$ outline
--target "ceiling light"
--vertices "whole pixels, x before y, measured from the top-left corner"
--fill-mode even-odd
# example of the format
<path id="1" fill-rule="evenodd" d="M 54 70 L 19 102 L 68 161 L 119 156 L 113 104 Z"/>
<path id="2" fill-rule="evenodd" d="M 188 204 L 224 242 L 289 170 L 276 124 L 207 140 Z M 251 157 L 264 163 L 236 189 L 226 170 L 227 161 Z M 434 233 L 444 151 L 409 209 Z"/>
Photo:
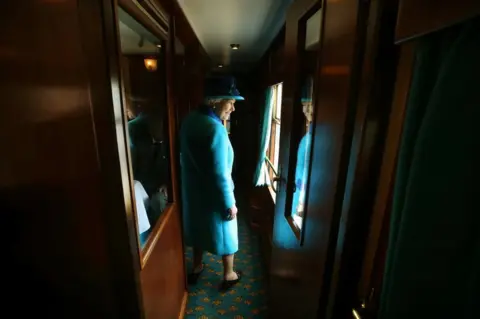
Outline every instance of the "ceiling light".
<path id="1" fill-rule="evenodd" d="M 154 58 L 145 58 L 144 60 L 144 64 L 146 68 L 148 71 L 153 72 L 157 70 L 157 60 Z"/>
<path id="2" fill-rule="evenodd" d="M 223 68 L 223 66 L 224 65 L 220 64 L 219 63 L 218 68 Z"/>
<path id="3" fill-rule="evenodd" d="M 231 44 L 230 47 L 234 50 L 238 50 L 240 46 L 239 44 Z"/>

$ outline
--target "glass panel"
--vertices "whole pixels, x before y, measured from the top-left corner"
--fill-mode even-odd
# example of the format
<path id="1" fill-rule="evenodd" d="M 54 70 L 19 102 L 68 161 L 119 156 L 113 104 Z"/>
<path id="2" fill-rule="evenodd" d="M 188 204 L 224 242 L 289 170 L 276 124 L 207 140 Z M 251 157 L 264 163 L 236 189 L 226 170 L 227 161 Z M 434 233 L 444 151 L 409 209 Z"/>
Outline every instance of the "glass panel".
<path id="1" fill-rule="evenodd" d="M 281 118 L 281 106 L 282 96 L 283 84 L 281 83 L 276 86 L 276 101 L 275 99 L 276 107 L 276 118 L 280 120 Z"/>
<path id="2" fill-rule="evenodd" d="M 122 83 L 125 93 L 125 103 L 128 116 L 128 131 L 133 174 L 136 206 L 135 210 L 141 247 L 143 247 L 161 215 L 171 200 L 171 182 L 170 173 L 167 106 L 166 99 L 166 73 L 165 66 L 164 41 L 156 37 L 119 7 L 119 26 L 122 56 Z"/>
<path id="3" fill-rule="evenodd" d="M 300 229 L 302 229 L 304 213 L 306 210 L 305 202 L 309 176 L 310 159 L 312 144 L 312 134 L 314 114 L 314 104 L 313 100 L 314 96 L 313 92 L 314 86 L 314 76 L 316 69 L 318 52 L 320 41 L 321 9 L 307 20 L 305 28 L 306 30 L 305 45 L 300 53 L 302 84 L 301 102 L 296 104 L 302 109 L 295 112 L 302 112 L 302 137 L 297 147 L 297 156 L 295 172 L 295 190 L 293 194 L 291 212 L 294 224 Z"/>
<path id="4" fill-rule="evenodd" d="M 281 127 L 280 124 L 275 124 L 275 139 L 274 158 L 274 166 L 278 174 L 279 163 L 279 159 L 280 141 L 280 131 Z"/>
<path id="5" fill-rule="evenodd" d="M 279 169 L 279 160 L 280 138 L 281 117 L 282 95 L 282 90 L 283 84 L 279 83 L 271 86 L 272 92 L 272 96 L 270 101 L 272 109 L 271 116 L 271 123 L 269 139 L 269 146 L 266 155 L 267 155 L 266 164 L 268 168 L 270 180 L 272 184 L 272 189 L 276 191 L 277 187 L 277 182 L 273 181 L 274 177 L 278 177 Z M 275 201 L 275 195 L 273 192 L 274 199 Z"/>

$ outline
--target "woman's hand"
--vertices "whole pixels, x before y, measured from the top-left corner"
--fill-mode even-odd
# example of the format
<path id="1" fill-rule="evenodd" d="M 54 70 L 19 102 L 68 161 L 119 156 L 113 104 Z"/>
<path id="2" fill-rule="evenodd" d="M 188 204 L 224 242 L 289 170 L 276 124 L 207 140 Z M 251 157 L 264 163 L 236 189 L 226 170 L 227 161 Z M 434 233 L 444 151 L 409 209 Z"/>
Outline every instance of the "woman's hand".
<path id="1" fill-rule="evenodd" d="M 228 209 L 227 212 L 227 220 L 234 220 L 236 218 L 238 211 L 237 207 L 236 206 L 235 204 L 234 206 Z"/>

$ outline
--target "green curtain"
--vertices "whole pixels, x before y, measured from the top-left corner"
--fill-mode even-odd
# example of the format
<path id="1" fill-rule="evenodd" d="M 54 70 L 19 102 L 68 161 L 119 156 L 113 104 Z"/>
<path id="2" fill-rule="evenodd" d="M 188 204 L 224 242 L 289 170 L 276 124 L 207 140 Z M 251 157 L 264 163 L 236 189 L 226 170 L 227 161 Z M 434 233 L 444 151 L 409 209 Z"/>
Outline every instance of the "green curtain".
<path id="1" fill-rule="evenodd" d="M 387 259 L 383 282 L 379 319 L 445 318 L 454 319 L 478 317 L 478 304 L 480 300 L 480 207 L 476 199 L 480 199 L 480 169 L 480 66 L 480 21 L 478 18 L 419 39 L 414 67 L 397 167 Z"/>
<path id="2" fill-rule="evenodd" d="M 273 87 L 269 87 L 266 91 L 265 96 L 265 102 L 263 108 L 262 117 L 260 123 L 260 137 L 257 162 L 256 169 L 254 177 L 254 182 L 255 186 L 269 185 L 270 182 L 268 177 L 267 168 L 265 162 L 266 153 L 268 148 L 268 144 L 270 139 L 271 128 L 271 124 L 273 105 Z"/>

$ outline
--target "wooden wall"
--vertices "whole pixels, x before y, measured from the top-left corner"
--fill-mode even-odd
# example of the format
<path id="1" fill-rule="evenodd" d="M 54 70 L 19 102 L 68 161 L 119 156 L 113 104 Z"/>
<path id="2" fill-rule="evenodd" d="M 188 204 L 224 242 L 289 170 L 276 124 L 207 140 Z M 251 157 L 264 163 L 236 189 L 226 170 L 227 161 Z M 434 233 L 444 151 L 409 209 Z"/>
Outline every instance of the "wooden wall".
<path id="1" fill-rule="evenodd" d="M 182 76 L 184 77 L 187 88 L 184 93 L 190 95 L 190 101 L 189 106 L 185 105 L 181 105 L 182 110 L 185 109 L 189 110 L 198 106 L 203 101 L 203 84 L 205 75 L 209 69 L 210 59 L 198 39 L 193 29 L 190 25 L 178 3 L 177 0 L 159 0 L 162 6 L 170 15 L 174 17 L 175 25 L 175 35 L 185 48 L 185 72 Z M 174 73 L 174 77 L 179 75 Z M 189 112 L 184 112 L 181 114 L 185 114 Z"/>
<path id="2" fill-rule="evenodd" d="M 273 220 L 275 205 L 267 187 L 254 187 L 254 173 L 257 165 L 259 144 L 260 122 L 263 115 L 263 109 L 265 102 L 265 91 L 269 86 L 283 81 L 284 62 L 283 55 L 285 36 L 285 27 L 283 27 L 260 60 L 248 75 L 238 76 L 239 91 L 243 94 L 245 87 L 247 102 L 246 111 L 240 110 L 242 103 L 232 117 L 235 121 L 232 130 L 232 142 L 237 155 L 240 150 L 242 155 L 240 159 L 242 166 L 237 168 L 236 183 L 240 185 L 247 196 L 249 208 L 246 213 L 249 220 L 260 235 L 262 254 L 267 270 L 269 269 L 272 241 Z"/>
<path id="3" fill-rule="evenodd" d="M 48 1 L 27 0 L 21 2 L 3 1 L 0 7 L 2 14 L 0 26 L 4 32 L 0 36 L 0 89 L 2 95 L 2 106 L 0 110 L 0 136 L 2 143 L 2 154 L 0 158 L 0 204 L 2 215 L 2 238 L 5 246 L 2 257 L 5 277 L 2 287 L 6 293 L 6 311 L 14 311 L 20 316 L 30 314 L 52 318 L 141 318 L 140 268 L 133 222 L 131 196 L 127 181 L 126 153 L 115 142 L 126 137 L 121 129 L 122 107 L 119 92 L 119 66 L 109 58 L 116 55 L 116 36 L 113 16 L 115 8 L 113 1 L 86 1 L 82 0 Z M 194 76 L 190 77 L 192 101 L 199 101 L 206 54 L 175 1 L 160 1 L 175 19 L 177 35 L 185 45 Z M 170 229 L 180 233 L 179 219 L 172 219 Z M 173 304 L 171 315 L 180 313 L 182 304 Z M 163 285 L 163 293 L 167 295 L 176 291 L 169 288 Z M 177 240 L 175 249 L 181 249 Z"/>
<path id="4" fill-rule="evenodd" d="M 284 70 L 283 47 L 285 36 L 285 28 L 283 27 L 270 46 L 257 64 L 248 75 L 238 76 L 240 93 L 245 88 L 247 100 L 246 102 L 248 111 L 248 125 L 241 125 L 233 131 L 240 136 L 247 136 L 250 138 L 242 140 L 249 142 L 238 147 L 245 150 L 248 154 L 241 160 L 246 163 L 241 175 L 245 178 L 244 183 L 246 192 L 253 192 L 253 180 L 257 162 L 259 145 L 260 123 L 263 113 L 263 109 L 265 102 L 265 92 L 268 87 L 272 85 L 283 81 L 282 75 Z"/>
<path id="5" fill-rule="evenodd" d="M 284 52 L 285 36 L 285 27 L 283 27 L 273 41 L 257 65 L 253 70 L 251 74 L 251 79 L 254 80 L 255 86 L 260 90 L 265 90 L 268 86 L 284 81 L 283 75 L 285 70 Z"/>
<path id="6" fill-rule="evenodd" d="M 359 274 L 347 266 L 353 264 L 359 264 L 365 239 L 364 226 L 368 221 L 372 206 L 378 174 L 378 163 L 381 158 L 395 72 L 395 52 L 393 48 L 392 11 L 390 7 L 382 7 L 384 2 L 376 3 L 370 8 L 364 5 L 357 6 L 354 1 L 340 2 L 327 2 L 324 37 L 325 41 L 321 54 L 320 84 L 317 88 L 321 110 L 317 115 L 317 121 L 332 129 L 329 136 L 322 136 L 327 143 L 317 146 L 313 165 L 326 170 L 319 179 L 318 169 L 312 175 L 313 185 L 309 190 L 309 210 L 305 231 L 304 247 L 297 247 L 282 239 L 277 242 L 273 253 L 274 257 L 272 282 L 271 307 L 273 314 L 304 318 L 316 316 L 342 318 L 351 313 L 351 305 L 356 297 L 348 285 L 347 280 L 355 282 Z M 267 216 L 273 212 L 274 206 L 265 187 L 252 190 L 251 200 L 252 206 L 261 208 L 252 210 L 260 216 L 262 237 L 268 238 L 271 224 Z M 277 80 L 275 69 L 267 57 L 259 67 L 257 75 L 261 88 L 286 79 Z M 290 43 L 286 46 L 291 55 L 296 50 L 297 30 L 293 26 L 289 33 Z M 351 73 L 329 73 L 339 65 L 346 66 Z M 379 53 L 390 58 L 383 61 L 375 59 Z M 284 75 L 289 65 L 285 64 L 279 73 Z M 284 219 L 284 212 L 280 209 L 277 218 Z M 293 17 L 292 26 L 298 25 L 298 17 Z M 269 249 L 265 244 L 264 254 L 268 259 Z M 284 229 L 276 233 L 289 233 L 291 229 Z M 304 11 L 298 0 L 298 12 Z M 385 30 L 378 31 L 382 22 Z M 385 24 L 386 17 L 390 18 L 390 22 Z M 270 61 L 276 55 L 271 53 Z M 284 86 L 285 96 L 289 96 Z M 370 15 L 367 21 L 367 11 Z"/>
<path id="7" fill-rule="evenodd" d="M 150 319 L 174 318 L 181 317 L 185 309 L 187 298 L 187 290 L 185 272 L 184 252 L 181 222 L 182 218 L 181 205 L 178 149 L 177 138 L 182 119 L 190 110 L 198 105 L 203 95 L 203 80 L 208 58 L 190 26 L 185 18 L 176 1 L 166 1 L 158 1 L 162 7 L 170 17 L 169 33 L 170 37 L 166 53 L 167 62 L 166 66 L 166 97 L 165 101 L 168 108 L 168 113 L 171 161 L 173 204 L 163 214 L 152 231 L 151 237 L 142 252 L 142 261 L 143 267 L 140 273 L 140 277 L 144 311 L 146 317 Z M 158 85 L 158 81 L 151 79 L 134 90 L 138 92 L 146 92 Z M 184 54 L 178 55 L 175 46 L 179 41 L 184 48 Z M 137 61 L 137 70 L 130 68 L 130 74 L 140 74 L 141 62 Z"/>
<path id="8" fill-rule="evenodd" d="M 111 138 L 113 104 L 110 77 L 105 57 L 109 55 L 103 39 L 101 1 L 25 1 L 19 2 L 7 1 L 1 4 L 2 17 L 0 21 L 2 46 L 0 62 L 2 103 L 0 118 L 0 134 L 3 146 L 0 162 L 0 201 L 2 209 L 2 234 L 7 249 L 3 250 L 2 260 L 7 268 L 2 286 L 7 296 L 7 304 L 20 316 L 31 311 L 37 316 L 46 315 L 51 318 L 118 318 L 122 315 L 139 318 L 139 298 L 137 292 L 135 265 L 126 226 L 127 213 L 120 178 L 119 158 L 115 153 L 115 145 L 105 148 L 102 140 Z M 109 166 L 101 166 L 106 152 L 110 154 Z M 114 243 L 123 250 L 119 255 L 112 249 Z"/>

